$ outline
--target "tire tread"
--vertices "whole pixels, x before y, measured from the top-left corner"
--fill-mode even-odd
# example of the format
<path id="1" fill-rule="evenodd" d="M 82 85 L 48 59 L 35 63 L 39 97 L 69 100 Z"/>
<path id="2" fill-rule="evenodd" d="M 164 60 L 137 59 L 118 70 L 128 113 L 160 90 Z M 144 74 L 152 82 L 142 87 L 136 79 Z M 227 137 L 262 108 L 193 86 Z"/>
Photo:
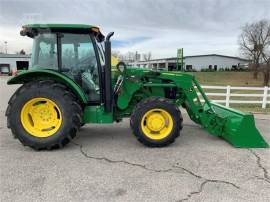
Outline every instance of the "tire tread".
<path id="1" fill-rule="evenodd" d="M 61 148 L 67 144 L 74 138 L 82 123 L 82 117 L 83 111 L 82 106 L 79 101 L 76 97 L 69 89 L 69 88 L 62 84 L 50 79 L 46 79 L 44 80 L 35 80 L 27 83 L 23 85 L 13 94 L 8 103 L 8 106 L 6 111 L 7 123 L 7 127 L 11 129 L 13 135 L 25 146 L 31 147 L 36 150 L 49 150 Z M 11 117 L 12 119 L 11 113 L 15 100 L 23 93 L 27 90 L 37 88 L 41 88 L 41 87 L 56 91 L 57 93 L 61 93 L 63 97 L 67 100 L 69 106 L 71 106 L 70 108 L 72 115 L 71 120 L 72 118 L 72 124 L 66 128 L 62 135 L 57 140 L 52 143 L 48 145 L 40 144 L 34 144 L 27 141 L 23 137 L 16 133 L 14 129 L 11 125 Z"/>
<path id="2" fill-rule="evenodd" d="M 183 118 L 180 111 L 178 107 L 168 99 L 167 98 L 159 97 L 150 97 L 148 98 L 147 98 L 138 103 L 134 108 L 131 114 L 130 121 L 130 126 L 134 135 L 137 139 L 138 141 L 147 146 L 152 147 L 163 147 L 173 143 L 178 136 L 179 138 L 180 132 L 180 131 L 183 127 Z M 150 142 L 146 140 L 143 136 L 139 134 L 135 127 L 136 121 L 139 117 L 138 116 L 138 112 L 144 109 L 146 108 L 144 107 L 150 106 L 155 103 L 161 103 L 171 107 L 174 108 L 175 111 L 178 117 L 178 129 L 172 136 L 169 140 L 161 144 L 157 143 Z"/>

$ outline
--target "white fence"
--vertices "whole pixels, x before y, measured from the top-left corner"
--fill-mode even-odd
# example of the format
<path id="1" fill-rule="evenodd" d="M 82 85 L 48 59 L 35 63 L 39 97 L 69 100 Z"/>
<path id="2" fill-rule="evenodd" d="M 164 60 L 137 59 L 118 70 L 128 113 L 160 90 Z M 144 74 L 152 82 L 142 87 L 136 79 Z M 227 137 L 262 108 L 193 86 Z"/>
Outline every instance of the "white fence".
<path id="1" fill-rule="evenodd" d="M 224 86 L 202 86 L 203 89 L 222 90 L 224 90 L 224 93 L 206 93 L 207 96 L 222 97 L 226 98 L 225 99 L 213 100 L 211 101 L 218 103 L 225 103 L 225 107 L 229 107 L 230 103 L 249 104 L 261 104 L 263 109 L 265 109 L 267 104 L 270 104 L 270 95 L 268 91 L 270 91 L 270 87 L 264 86 L 266 87 L 242 87 Z M 249 91 L 253 91 L 254 93 L 247 94 L 243 93 L 231 93 L 231 90 L 239 90 L 243 91 L 247 90 Z M 233 97 L 245 97 L 249 98 L 251 97 L 255 97 L 258 99 L 254 100 L 245 99 L 241 100 L 233 99 Z M 269 101 L 266 100 L 269 98 Z"/>

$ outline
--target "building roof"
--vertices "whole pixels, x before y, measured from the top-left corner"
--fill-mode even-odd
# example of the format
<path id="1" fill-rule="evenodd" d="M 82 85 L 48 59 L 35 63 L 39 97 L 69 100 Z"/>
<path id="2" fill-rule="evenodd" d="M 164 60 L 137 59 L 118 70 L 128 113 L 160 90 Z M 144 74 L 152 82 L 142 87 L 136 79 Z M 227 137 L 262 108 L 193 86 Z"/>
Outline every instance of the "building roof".
<path id="1" fill-rule="evenodd" d="M 250 61 L 248 59 L 237 57 L 224 55 L 216 54 L 207 54 L 205 55 L 201 55 L 187 56 L 183 57 L 185 58 L 200 57 L 215 56 L 229 58 L 242 60 L 246 61 Z"/>
<path id="2" fill-rule="evenodd" d="M 16 54 L 6 54 L 0 53 L 0 58 L 29 58 L 32 56 L 28 55 Z"/>
<path id="3" fill-rule="evenodd" d="M 244 61 L 249 62 L 250 60 L 243 58 L 231 56 L 216 54 L 206 54 L 204 55 L 199 55 L 185 56 L 183 57 L 184 59 L 198 57 L 214 57 L 212 56 L 222 57 L 234 59 L 236 59 Z M 169 57 L 171 58 L 167 58 L 153 59 L 148 61 L 153 61 L 168 60 L 175 60 L 178 58 L 174 57 Z M 138 61 L 141 62 L 149 62 L 147 61 Z"/>

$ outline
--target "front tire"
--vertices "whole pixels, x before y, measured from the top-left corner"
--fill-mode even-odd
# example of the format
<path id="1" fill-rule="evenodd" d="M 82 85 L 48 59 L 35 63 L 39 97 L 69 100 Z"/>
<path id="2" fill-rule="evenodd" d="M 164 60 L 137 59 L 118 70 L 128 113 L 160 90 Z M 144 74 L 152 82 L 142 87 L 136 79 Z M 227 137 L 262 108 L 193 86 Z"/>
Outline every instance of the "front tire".
<path id="1" fill-rule="evenodd" d="M 77 99 L 67 87 L 61 84 L 51 80 L 40 80 L 27 83 L 17 90 L 10 100 L 6 113 L 8 126 L 11 130 L 13 134 L 23 145 L 28 146 L 36 150 L 46 149 L 47 150 L 61 148 L 71 141 L 75 136 L 82 123 L 82 108 Z"/>
<path id="2" fill-rule="evenodd" d="M 168 145 L 174 142 L 176 138 L 180 135 L 180 131 L 182 128 L 182 121 L 183 119 L 180 112 L 179 108 L 168 99 L 164 98 L 157 97 L 153 98 L 148 98 L 144 100 L 137 104 L 132 113 L 130 120 L 130 125 L 133 133 L 140 142 L 145 145 L 151 147 L 163 147 Z"/>

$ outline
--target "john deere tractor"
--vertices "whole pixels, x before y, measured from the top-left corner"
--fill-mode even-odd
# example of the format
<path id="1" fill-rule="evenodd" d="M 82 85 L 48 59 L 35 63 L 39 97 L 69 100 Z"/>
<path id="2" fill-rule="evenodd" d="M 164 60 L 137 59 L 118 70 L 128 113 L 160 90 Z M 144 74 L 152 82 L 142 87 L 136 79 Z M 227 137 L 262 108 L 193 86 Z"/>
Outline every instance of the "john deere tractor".
<path id="1" fill-rule="evenodd" d="M 29 70 L 19 72 L 9 80 L 7 84 L 22 84 L 10 99 L 6 113 L 8 126 L 16 138 L 24 145 L 39 150 L 44 149 L 49 150 L 63 147 L 75 137 L 79 129 L 85 124 L 91 123 L 108 124 L 121 121 L 124 117 L 130 117 L 130 126 L 135 137 L 146 146 L 155 147 L 162 147 L 173 143 L 179 135 L 183 125 L 183 119 L 179 107 L 181 106 L 185 109 L 192 120 L 207 130 L 211 134 L 223 138 L 236 147 L 269 147 L 256 128 L 253 115 L 228 108 L 210 102 L 195 78 L 191 75 L 180 72 L 153 71 L 148 69 L 127 68 L 125 64 L 120 62 L 115 69 L 111 67 L 111 46 L 110 39 L 114 33 L 109 33 L 105 38 L 98 27 L 88 25 L 72 24 L 31 24 L 22 27 L 21 35 L 33 38 L 33 46 Z"/>

